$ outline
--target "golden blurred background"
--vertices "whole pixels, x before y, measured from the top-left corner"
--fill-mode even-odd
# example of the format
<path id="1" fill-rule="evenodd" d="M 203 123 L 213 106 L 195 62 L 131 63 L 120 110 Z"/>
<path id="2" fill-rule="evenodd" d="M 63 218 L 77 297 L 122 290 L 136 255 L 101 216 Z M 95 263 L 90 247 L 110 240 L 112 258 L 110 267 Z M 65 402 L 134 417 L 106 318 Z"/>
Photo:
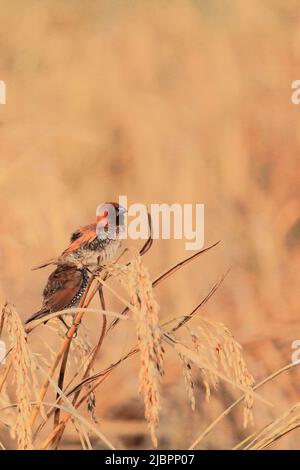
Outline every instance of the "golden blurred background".
<path id="1" fill-rule="evenodd" d="M 178 0 L 168 1 L 50 0 L 6 1 L 0 0 L 0 77 L 7 85 L 7 104 L 0 106 L 0 179 L 1 195 L 0 298 L 14 303 L 23 319 L 40 307 L 41 293 L 48 274 L 47 270 L 31 271 L 32 267 L 60 253 L 65 247 L 74 228 L 94 221 L 96 206 L 106 200 L 117 200 L 119 195 L 127 194 L 129 203 L 205 203 L 205 245 L 221 240 L 220 245 L 175 275 L 156 291 L 162 318 L 167 319 L 190 311 L 230 266 L 231 271 L 218 291 L 202 311 L 202 315 L 225 323 L 243 346 L 248 365 L 257 381 L 291 361 L 292 341 L 299 339 L 300 185 L 300 107 L 291 103 L 291 82 L 299 78 L 300 54 L 300 9 L 297 0 Z M 205 401 L 203 387 L 197 388 L 197 408 L 195 414 L 190 410 L 180 369 L 170 354 L 164 383 L 159 444 L 160 448 L 185 448 L 239 394 L 221 386 L 208 405 Z M 146 448 L 151 446 L 143 419 L 143 404 L 137 393 L 138 360 L 134 359 L 110 375 L 98 394 L 96 414 L 102 428 L 118 448 Z M 299 373 L 296 369 L 266 386 L 260 393 L 274 403 L 273 409 L 257 402 L 255 408 L 256 427 L 262 426 L 300 399 Z M 249 433 L 242 428 L 241 410 L 237 409 L 202 442 L 201 449 L 230 448 Z M 153 277 L 187 256 L 183 241 L 157 241 L 144 259 Z M 99 364 L 99 370 L 114 361 L 133 344 L 134 338 L 129 326 L 120 325 L 106 342 Z M 300 435 L 297 430 L 278 442 L 274 448 L 298 448 Z M 48 327 L 40 327 L 35 338 L 37 352 L 42 336 L 48 340 Z M 87 322 L 95 335 L 95 323 Z M 67 437 L 72 448 L 72 431 Z"/>

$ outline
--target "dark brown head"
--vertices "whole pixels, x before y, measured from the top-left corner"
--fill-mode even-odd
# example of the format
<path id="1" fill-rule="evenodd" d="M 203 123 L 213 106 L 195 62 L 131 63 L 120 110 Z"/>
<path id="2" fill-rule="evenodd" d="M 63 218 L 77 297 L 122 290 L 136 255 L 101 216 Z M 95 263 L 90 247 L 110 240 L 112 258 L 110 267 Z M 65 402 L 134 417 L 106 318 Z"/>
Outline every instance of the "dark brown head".
<path id="1" fill-rule="evenodd" d="M 117 236 L 125 227 L 125 214 L 127 211 L 124 207 L 115 202 L 107 202 L 99 205 L 96 211 L 97 228 L 96 230 L 98 238 L 115 238 L 113 235 Z"/>

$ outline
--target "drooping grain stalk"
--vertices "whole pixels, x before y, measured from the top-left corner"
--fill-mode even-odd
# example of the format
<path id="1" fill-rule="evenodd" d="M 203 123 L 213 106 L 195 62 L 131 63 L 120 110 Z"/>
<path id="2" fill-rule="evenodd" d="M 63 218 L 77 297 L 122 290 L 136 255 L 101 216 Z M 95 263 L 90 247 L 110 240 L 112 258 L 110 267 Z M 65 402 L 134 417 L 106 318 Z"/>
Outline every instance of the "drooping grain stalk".
<path id="1" fill-rule="evenodd" d="M 99 384 L 108 377 L 109 373 L 119 364 L 134 354 L 139 351 L 139 347 L 135 348 L 127 355 L 124 358 L 108 368 L 107 370 L 93 376 L 82 381 L 80 386 L 76 386 L 74 390 L 68 393 L 78 393 L 75 391 L 80 389 L 84 384 L 89 384 L 95 382 L 93 389 L 96 389 Z M 124 276 L 126 280 L 129 272 L 130 272 L 130 268 L 128 266 L 120 266 L 115 264 L 111 269 L 111 273 L 113 272 L 117 278 Z M 107 283 L 99 279 L 102 285 L 115 294 L 117 298 L 127 304 L 126 308 L 134 313 L 134 309 L 132 305 L 128 304 L 126 300 L 107 285 Z M 191 320 L 194 316 L 199 310 L 199 304 L 194 311 L 190 314 L 185 317 L 187 319 L 183 322 L 181 321 L 176 327 L 172 328 L 171 332 L 176 331 L 184 325 L 187 321 Z M 224 277 L 214 286 L 210 292 L 200 304 L 200 306 L 207 302 L 212 295 L 216 290 L 222 281 Z M 58 431 L 64 426 L 65 418 L 57 428 Z M 126 287 L 128 290 L 128 282 L 126 282 Z M 81 401 L 77 404 L 79 405 L 83 402 Z M 66 417 L 66 421 L 70 418 Z M 87 398 L 88 394 L 85 395 Z"/>
<path id="2" fill-rule="evenodd" d="M 126 285 L 131 297 L 131 303 L 134 307 L 133 316 L 136 326 L 136 331 L 141 364 L 139 378 L 140 383 L 139 390 L 143 394 L 145 407 L 145 416 L 148 423 L 153 444 L 157 448 L 156 427 L 158 427 L 160 402 L 159 384 L 164 371 L 163 364 L 163 359 L 164 351 L 162 345 L 162 336 L 159 324 L 159 320 L 158 316 L 159 306 L 154 298 L 152 286 L 148 272 L 142 264 L 141 258 L 138 254 L 132 261 L 128 275 Z"/>
<path id="3" fill-rule="evenodd" d="M 153 287 L 195 257 L 194 255 L 170 270 L 158 278 L 159 282 L 151 282 L 147 270 L 142 264 L 140 255 L 136 254 L 126 266 L 116 264 L 107 269 L 108 276 L 114 277 L 125 285 L 130 297 L 129 301 L 108 285 L 106 280 L 99 278 L 95 279 L 95 289 L 89 293 L 85 303 L 75 316 L 74 325 L 71 326 L 51 367 L 50 372 L 42 390 L 46 395 L 49 382 L 56 387 L 58 394 L 57 402 L 53 408 L 66 409 L 58 403 L 67 396 L 62 392 L 62 384 L 55 385 L 53 378 L 56 368 L 66 351 L 65 346 L 67 339 L 69 346 L 80 322 L 78 314 L 82 315 L 89 310 L 87 306 L 101 286 L 106 288 L 114 294 L 126 307 L 135 321 L 138 341 L 138 345 L 120 360 L 105 370 L 89 377 L 99 348 L 95 347 L 89 358 L 85 354 L 82 381 L 72 390 L 67 395 L 74 394 L 72 413 L 65 409 L 66 413 L 62 420 L 56 423 L 55 428 L 43 444 L 43 448 L 47 448 L 50 443 L 55 441 L 59 442 L 68 419 L 74 420 L 74 411 L 82 405 L 119 364 L 123 363 L 126 359 L 139 352 L 141 360 L 140 375 L 140 390 L 144 396 L 145 408 L 145 415 L 148 422 L 153 443 L 157 446 L 156 429 L 158 422 L 159 400 L 159 384 L 163 371 L 163 353 L 162 340 L 174 347 L 182 362 L 186 387 L 193 409 L 195 405 L 193 391 L 192 367 L 193 363 L 199 367 L 209 395 L 211 385 L 219 378 L 226 380 L 244 391 L 246 399 L 246 408 L 251 411 L 253 397 L 251 379 L 251 375 L 247 376 L 247 371 L 243 362 L 239 345 L 234 341 L 229 331 L 221 324 L 212 324 L 205 320 L 201 320 L 198 328 L 189 335 L 193 345 L 192 349 L 171 336 L 175 333 L 195 316 L 201 306 L 208 301 L 223 280 L 216 284 L 209 294 L 191 313 L 185 316 L 168 332 L 159 326 L 158 317 L 159 309 L 153 295 Z M 102 345 L 106 331 L 106 321 L 104 316 L 104 322 L 98 344 Z M 80 438 L 88 446 L 88 441 L 84 438 L 85 431 L 76 423 Z M 87 389 L 78 401 L 80 391 L 84 385 Z M 43 400 L 39 399 L 36 408 L 40 407 Z M 102 303 L 102 310 L 108 313 Z M 68 362 L 67 354 L 64 369 Z M 200 342 L 204 347 L 199 349 Z M 51 411 L 46 416 L 51 416 Z M 44 387 L 47 382 L 46 391 Z"/>
<path id="4" fill-rule="evenodd" d="M 195 411 L 195 397 L 194 388 L 195 388 L 193 379 L 192 374 L 192 367 L 190 363 L 186 358 L 186 357 L 180 354 L 179 353 L 179 357 L 181 361 L 186 391 L 191 405 L 192 410 Z"/>
<path id="5" fill-rule="evenodd" d="M 18 314 L 13 305 L 6 303 L 2 310 L 1 316 L 4 327 L 8 335 L 9 343 L 11 350 L 10 357 L 12 373 L 12 381 L 15 386 L 15 393 L 17 404 L 17 415 L 13 431 L 16 437 L 18 449 L 26 450 L 33 449 L 32 434 L 32 430 L 30 424 L 31 402 L 32 389 L 37 386 L 36 370 L 37 366 L 33 355 L 28 347 L 27 338 L 22 323 Z"/>
<path id="6" fill-rule="evenodd" d="M 194 441 L 189 448 L 189 450 L 196 448 L 203 439 L 222 421 L 224 417 L 228 415 L 234 408 L 244 400 L 245 396 L 244 394 L 234 402 L 213 421 L 206 429 L 202 431 Z M 290 363 L 267 377 L 253 387 L 253 392 L 259 389 L 267 383 L 273 380 L 278 376 L 285 372 L 289 371 L 294 368 L 300 365 L 300 363 Z M 241 446 L 241 442 L 236 446 L 237 450 Z M 249 439 L 247 437 L 246 441 Z"/>
<path id="7" fill-rule="evenodd" d="M 247 369 L 245 362 L 241 353 L 241 348 L 240 344 L 236 342 L 231 333 L 222 323 L 214 322 L 202 317 L 200 319 L 196 329 L 191 334 L 192 339 L 194 346 L 196 352 L 202 357 L 208 358 L 209 363 L 213 365 L 215 369 L 223 371 L 228 378 L 232 378 L 235 382 L 245 387 L 248 391 L 245 396 L 244 419 L 243 425 L 246 429 L 249 421 L 253 424 L 253 417 L 252 413 L 253 401 L 253 391 L 254 379 Z M 208 370 L 204 368 L 202 372 L 205 381 L 205 385 L 209 388 L 209 383 L 217 384 L 218 378 Z"/>

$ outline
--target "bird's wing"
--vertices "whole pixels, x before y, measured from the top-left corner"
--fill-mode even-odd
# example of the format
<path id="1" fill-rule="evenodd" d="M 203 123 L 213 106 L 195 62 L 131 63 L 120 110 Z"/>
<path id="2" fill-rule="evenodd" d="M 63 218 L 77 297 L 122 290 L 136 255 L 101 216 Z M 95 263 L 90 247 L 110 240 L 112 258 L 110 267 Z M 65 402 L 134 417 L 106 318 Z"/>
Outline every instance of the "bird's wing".
<path id="1" fill-rule="evenodd" d="M 96 224 L 92 224 L 82 227 L 81 227 L 72 234 L 71 239 L 71 243 L 69 246 L 62 254 L 63 255 L 74 251 L 80 247 L 85 245 L 95 240 L 96 236 Z"/>
<path id="2" fill-rule="evenodd" d="M 58 311 L 67 307 L 84 286 L 87 282 L 87 274 L 74 266 L 62 265 L 57 268 L 50 276 L 43 292 L 44 298 L 44 302 L 43 306 L 48 308 L 52 312 Z"/>
<path id="3" fill-rule="evenodd" d="M 27 324 L 34 320 L 41 318 L 50 313 L 62 310 L 68 306 L 75 297 L 88 283 L 88 274 L 79 269 L 74 266 L 66 265 L 60 265 L 49 277 L 43 292 L 44 299 L 42 308 L 26 320 L 25 324 Z"/>

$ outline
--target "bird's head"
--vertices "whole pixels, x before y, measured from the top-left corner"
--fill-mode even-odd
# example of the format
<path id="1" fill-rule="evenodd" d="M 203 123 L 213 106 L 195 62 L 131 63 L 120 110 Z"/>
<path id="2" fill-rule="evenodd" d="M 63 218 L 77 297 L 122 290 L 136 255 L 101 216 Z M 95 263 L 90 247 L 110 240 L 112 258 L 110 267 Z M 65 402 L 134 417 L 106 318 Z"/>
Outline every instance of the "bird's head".
<path id="1" fill-rule="evenodd" d="M 97 230 L 97 236 L 100 238 L 111 238 L 111 236 L 115 234 L 117 236 L 125 227 L 125 214 L 127 211 L 124 207 L 119 204 L 115 202 L 106 202 L 99 205 L 96 212 Z"/>

